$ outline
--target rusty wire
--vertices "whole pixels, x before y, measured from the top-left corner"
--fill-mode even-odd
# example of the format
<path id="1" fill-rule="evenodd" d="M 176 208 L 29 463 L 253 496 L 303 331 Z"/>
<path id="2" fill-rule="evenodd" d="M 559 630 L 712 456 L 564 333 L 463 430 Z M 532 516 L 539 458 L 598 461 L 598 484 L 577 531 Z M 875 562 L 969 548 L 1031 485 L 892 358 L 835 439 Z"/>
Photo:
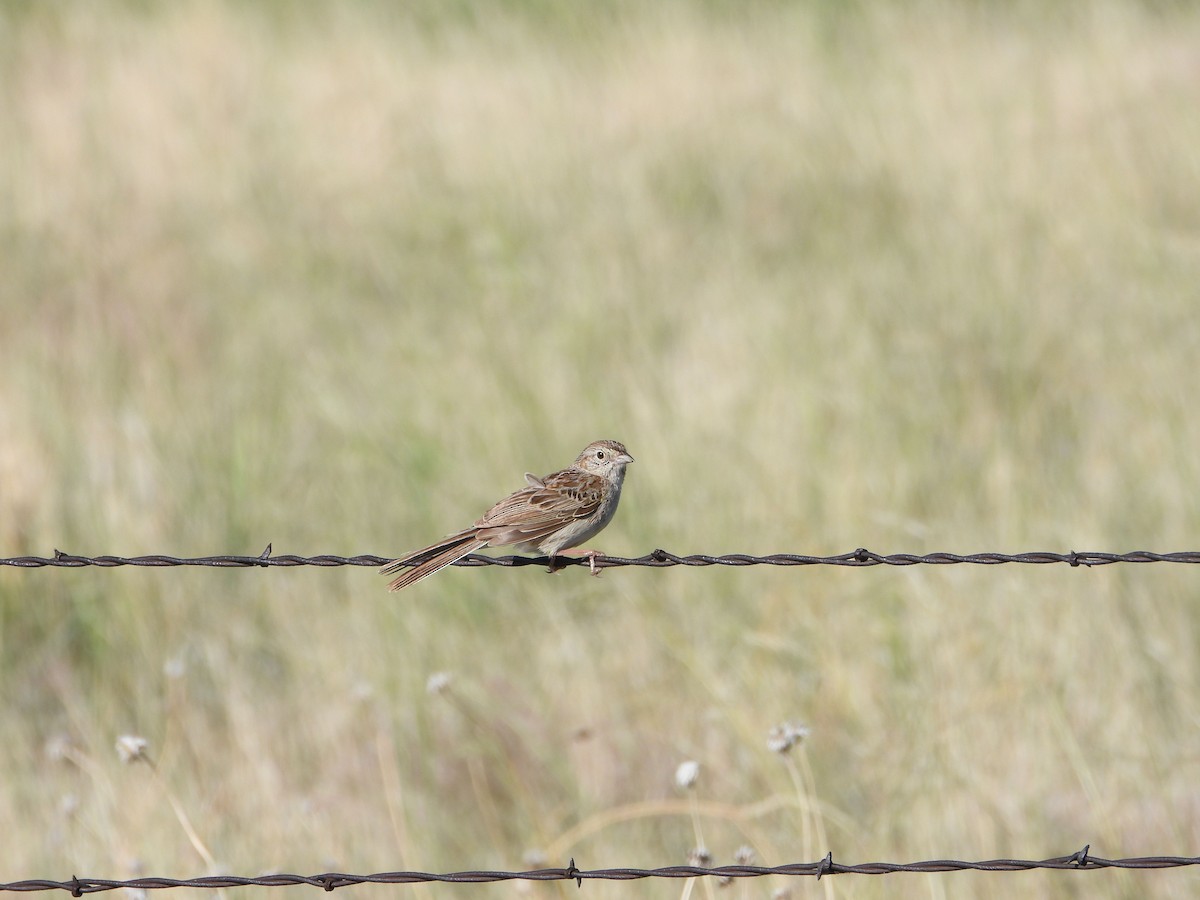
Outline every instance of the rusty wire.
<path id="1" fill-rule="evenodd" d="M 921 555 L 904 553 L 884 555 L 861 547 L 849 552 L 832 556 L 816 556 L 786 553 L 757 556 L 745 554 L 704 555 L 700 554 L 681 556 L 659 548 L 641 557 L 630 558 L 598 556 L 594 562 L 597 569 L 629 566 L 659 568 L 678 566 L 832 566 L 853 567 L 972 564 L 978 565 L 1023 564 L 1065 564 L 1075 567 L 1089 567 L 1123 563 L 1200 563 L 1200 551 L 1167 552 L 1135 551 L 1123 553 L 1087 551 L 1036 551 L 1011 554 L 988 552 L 961 555 L 947 552 L 938 552 Z M 107 555 L 88 557 L 66 553 L 56 549 L 51 557 L 25 556 L 0 559 L 0 567 L 31 568 L 58 567 L 64 568 L 97 567 L 164 567 L 193 566 L 223 568 L 260 568 L 310 566 L 325 567 L 351 566 L 376 567 L 390 562 L 391 558 L 372 555 L 343 556 L 327 554 L 307 557 L 289 554 L 273 555 L 273 546 L 269 544 L 259 556 L 224 555 L 186 558 L 159 554 L 130 557 Z M 550 565 L 546 556 L 491 556 L 472 554 L 454 564 L 467 567 L 486 566 L 517 567 Z M 588 566 L 586 558 L 561 556 L 555 559 L 555 568 L 577 565 Z"/>
<path id="2" fill-rule="evenodd" d="M 1200 857 L 1161 856 L 1109 859 L 1091 856 L 1089 844 L 1073 854 L 1041 860 L 999 859 L 976 861 L 937 859 L 908 863 L 877 862 L 857 864 L 835 863 L 830 852 L 821 861 L 773 866 L 734 865 L 718 867 L 672 866 L 650 869 L 634 868 L 578 869 L 573 858 L 568 867 L 518 871 L 463 871 L 440 874 L 411 871 L 400 871 L 369 874 L 326 873 L 317 875 L 271 874 L 250 877 L 217 875 L 185 879 L 146 877 L 124 880 L 71 877 L 68 881 L 36 880 L 0 883 L 0 891 L 24 892 L 62 890 L 76 897 L 89 893 L 118 889 L 150 890 L 180 888 L 276 887 L 306 885 L 330 891 L 340 887 L 359 884 L 480 883 L 511 881 L 574 881 L 581 887 L 584 880 L 624 881 L 651 878 L 677 879 L 708 877 L 727 879 L 772 876 L 826 876 L 842 874 L 877 875 L 903 873 L 942 873 L 958 871 L 1007 872 L 1036 870 L 1093 871 L 1104 869 L 1165 869 L 1200 865 Z"/>

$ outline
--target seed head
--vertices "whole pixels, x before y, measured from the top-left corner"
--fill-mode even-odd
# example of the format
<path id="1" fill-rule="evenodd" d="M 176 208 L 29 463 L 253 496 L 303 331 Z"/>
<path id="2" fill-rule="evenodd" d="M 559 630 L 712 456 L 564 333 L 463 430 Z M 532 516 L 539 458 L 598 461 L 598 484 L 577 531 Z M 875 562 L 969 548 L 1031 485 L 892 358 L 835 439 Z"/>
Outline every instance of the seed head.
<path id="1" fill-rule="evenodd" d="M 119 737 L 116 742 L 115 747 L 119 757 L 123 763 L 130 764 L 138 761 L 147 759 L 146 754 L 148 747 L 148 741 L 141 736 L 126 734 Z"/>
<path id="2" fill-rule="evenodd" d="M 675 775 L 675 780 L 677 787 L 684 790 L 688 790 L 694 787 L 698 779 L 700 772 L 700 764 L 692 760 L 688 760 L 681 763 L 677 768 Z"/>
<path id="3" fill-rule="evenodd" d="M 787 722 L 773 727 L 769 732 L 767 742 L 768 749 L 775 753 L 782 755 L 789 753 L 793 747 L 805 740 L 810 735 L 810 729 L 805 726 Z"/>

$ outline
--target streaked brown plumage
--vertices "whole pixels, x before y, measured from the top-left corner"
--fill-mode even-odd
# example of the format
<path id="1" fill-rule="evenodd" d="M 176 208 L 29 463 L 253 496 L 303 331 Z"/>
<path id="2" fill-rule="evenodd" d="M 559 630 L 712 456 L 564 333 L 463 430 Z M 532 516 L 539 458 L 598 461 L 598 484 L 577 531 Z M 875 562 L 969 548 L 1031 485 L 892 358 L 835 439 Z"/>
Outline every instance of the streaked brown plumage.
<path id="1" fill-rule="evenodd" d="M 380 573 L 388 576 L 400 572 L 389 585 L 389 590 L 398 591 L 483 548 L 514 545 L 517 549 L 540 552 L 552 558 L 563 550 L 575 547 L 594 536 L 610 522 L 618 506 L 626 465 L 634 460 L 621 443 L 602 439 L 587 445 L 571 467 L 540 478 L 526 474 L 527 486 L 498 502 L 469 528 L 450 535 L 439 542 L 395 560 L 382 567 Z"/>

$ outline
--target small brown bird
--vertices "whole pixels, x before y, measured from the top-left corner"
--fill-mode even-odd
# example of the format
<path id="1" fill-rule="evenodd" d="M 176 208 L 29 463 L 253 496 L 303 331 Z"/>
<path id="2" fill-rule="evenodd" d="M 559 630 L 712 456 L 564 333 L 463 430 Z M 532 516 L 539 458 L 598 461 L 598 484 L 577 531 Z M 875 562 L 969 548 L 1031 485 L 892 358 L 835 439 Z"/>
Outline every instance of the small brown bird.
<path id="1" fill-rule="evenodd" d="M 389 585 L 389 590 L 398 591 L 483 548 L 512 545 L 521 550 L 541 553 L 553 559 L 561 551 L 580 545 L 601 531 L 611 520 L 617 509 L 627 464 L 634 461 L 622 444 L 611 440 L 601 440 L 589 444 L 570 467 L 541 478 L 526 473 L 527 486 L 498 502 L 469 528 L 450 535 L 437 543 L 390 562 L 379 570 L 384 576 L 400 573 Z M 595 575 L 595 550 L 586 554 Z"/>

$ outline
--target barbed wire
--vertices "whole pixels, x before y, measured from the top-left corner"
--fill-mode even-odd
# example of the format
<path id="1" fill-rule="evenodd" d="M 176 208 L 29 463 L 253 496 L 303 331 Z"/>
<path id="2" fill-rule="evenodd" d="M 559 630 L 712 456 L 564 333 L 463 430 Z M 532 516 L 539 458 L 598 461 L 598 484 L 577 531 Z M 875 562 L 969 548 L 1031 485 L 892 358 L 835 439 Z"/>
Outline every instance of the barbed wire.
<path id="1" fill-rule="evenodd" d="M 973 564 L 977 565 L 1030 564 L 1034 565 L 1065 564 L 1074 567 L 1090 567 L 1122 563 L 1159 563 L 1200 564 L 1200 551 L 1167 552 L 1135 551 L 1123 553 L 1088 551 L 1038 551 L 1015 553 L 985 552 L 970 554 L 936 552 L 922 555 L 903 553 L 885 555 L 862 547 L 852 551 L 832 556 L 817 556 L 787 553 L 778 553 L 760 556 L 738 553 L 719 555 L 678 555 L 658 548 L 643 556 L 631 558 L 599 556 L 595 559 L 595 568 L 637 567 L 664 568 L 678 566 L 700 567 L 715 566 L 831 566 L 852 567 Z M 106 555 L 92 557 L 70 554 L 57 549 L 51 557 L 27 556 L 0 558 L 0 567 L 31 568 L 56 567 L 64 568 L 97 567 L 165 567 L 194 566 L 219 568 L 322 567 L 356 566 L 377 567 L 392 561 L 390 557 L 371 555 L 343 556 L 328 554 L 307 557 L 291 554 L 275 555 L 269 543 L 259 556 L 225 555 L 187 558 L 158 554 L 129 557 Z M 496 566 L 504 567 L 549 566 L 550 558 L 543 556 L 491 556 L 471 554 L 453 564 L 462 567 Z M 558 556 L 554 561 L 555 568 L 590 565 L 586 557 Z"/>
<path id="2" fill-rule="evenodd" d="M 75 896 L 116 889 L 148 890 L 182 888 L 277 887 L 307 885 L 330 891 L 340 887 L 363 884 L 480 883 L 511 881 L 576 881 L 578 887 L 586 880 L 626 881 L 653 878 L 676 879 L 699 877 L 727 879 L 773 876 L 827 876 L 843 874 L 876 875 L 903 873 L 935 874 L 958 871 L 1009 872 L 1037 870 L 1090 871 L 1105 869 L 1165 869 L 1200 865 L 1200 857 L 1160 856 L 1108 859 L 1090 855 L 1090 844 L 1073 854 L 1040 860 L 1014 859 L 995 859 L 976 861 L 937 859 L 906 863 L 875 862 L 858 864 L 835 863 L 830 852 L 821 861 L 773 866 L 736 865 L 716 867 L 672 866 L 651 869 L 635 868 L 578 869 L 573 858 L 567 868 L 549 868 L 524 871 L 463 871 L 440 874 L 411 871 L 400 871 L 371 874 L 326 873 L 317 875 L 271 874 L 250 877 L 217 875 L 185 879 L 146 877 L 123 880 L 72 877 L 69 881 L 35 880 L 0 883 L 0 892 L 24 892 L 63 890 Z"/>

